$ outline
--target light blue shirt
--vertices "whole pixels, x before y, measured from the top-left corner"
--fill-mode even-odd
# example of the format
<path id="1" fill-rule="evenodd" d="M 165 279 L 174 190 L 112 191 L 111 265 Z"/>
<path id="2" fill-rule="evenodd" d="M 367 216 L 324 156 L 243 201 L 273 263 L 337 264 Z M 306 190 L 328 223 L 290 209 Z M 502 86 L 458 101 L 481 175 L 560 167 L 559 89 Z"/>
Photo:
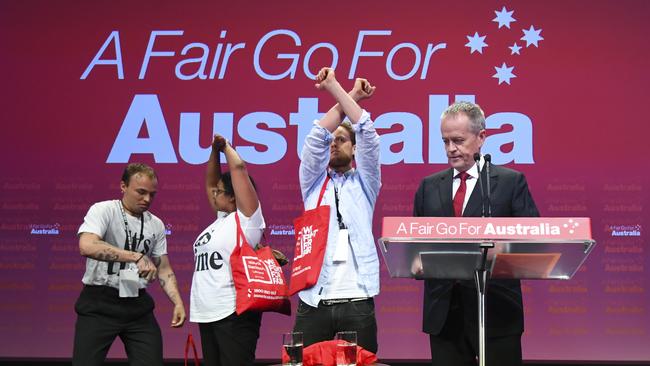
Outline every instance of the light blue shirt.
<path id="1" fill-rule="evenodd" d="M 379 152 L 379 138 L 369 114 L 364 110 L 358 123 L 352 124 L 356 140 L 356 151 L 355 155 L 356 169 L 349 172 L 339 190 L 339 210 L 348 231 L 354 261 L 358 266 L 358 285 L 364 288 L 367 296 L 372 297 L 378 294 L 380 281 L 378 256 L 372 231 L 372 223 L 374 208 L 381 185 L 381 178 Z M 302 152 L 299 174 L 305 211 L 316 207 L 320 190 L 326 177 L 330 156 L 330 145 L 334 136 L 316 121 L 305 141 Z M 333 257 L 337 242 L 339 230 L 335 200 L 334 182 L 329 181 L 321 205 L 331 205 L 328 238 L 323 265 L 316 285 L 299 293 L 300 299 L 311 306 L 316 307 L 322 298 L 333 273 Z"/>

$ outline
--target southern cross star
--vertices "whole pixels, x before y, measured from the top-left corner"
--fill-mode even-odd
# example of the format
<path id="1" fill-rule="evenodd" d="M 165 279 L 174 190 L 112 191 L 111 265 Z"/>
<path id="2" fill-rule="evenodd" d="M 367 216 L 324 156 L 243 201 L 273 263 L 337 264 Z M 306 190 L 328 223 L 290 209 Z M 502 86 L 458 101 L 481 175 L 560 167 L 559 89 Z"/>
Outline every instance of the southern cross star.
<path id="1" fill-rule="evenodd" d="M 507 11 L 506 7 L 504 6 L 501 11 L 494 11 L 496 15 L 496 17 L 491 21 L 496 22 L 498 22 L 498 26 L 499 30 L 502 26 L 504 26 L 510 29 L 510 23 L 515 21 L 517 20 L 512 17 L 512 15 L 514 11 Z"/>
<path id="2" fill-rule="evenodd" d="M 534 29 L 534 26 L 531 25 L 529 30 L 524 29 L 522 30 L 524 34 L 524 36 L 520 39 L 526 41 L 526 47 L 529 47 L 531 44 L 538 48 L 538 41 L 544 40 L 544 39 L 540 34 L 542 30 L 543 29 Z"/>
<path id="3" fill-rule="evenodd" d="M 494 67 L 496 71 L 496 73 L 491 77 L 500 79 L 499 80 L 499 85 L 504 82 L 506 82 L 509 86 L 510 84 L 510 79 L 516 77 L 516 75 L 512 73 L 514 66 L 508 67 L 505 62 L 504 62 L 501 67 Z"/>
<path id="4" fill-rule="evenodd" d="M 470 54 L 475 52 L 476 51 L 477 51 L 482 54 L 482 48 L 488 46 L 484 41 L 486 37 L 487 36 L 479 36 L 478 32 L 474 32 L 476 33 L 472 36 L 466 36 L 469 42 L 464 46 L 471 48 L 470 49 Z"/>

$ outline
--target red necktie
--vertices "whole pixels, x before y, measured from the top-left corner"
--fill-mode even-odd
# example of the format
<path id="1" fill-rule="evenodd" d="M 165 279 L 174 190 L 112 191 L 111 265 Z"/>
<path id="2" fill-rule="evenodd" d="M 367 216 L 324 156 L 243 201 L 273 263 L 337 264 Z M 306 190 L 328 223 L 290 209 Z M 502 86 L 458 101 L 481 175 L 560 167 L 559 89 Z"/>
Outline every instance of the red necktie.
<path id="1" fill-rule="evenodd" d="M 454 214 L 457 218 L 462 216 L 463 206 L 464 201 L 466 192 L 466 180 L 468 176 L 468 173 L 464 171 L 459 173 L 456 177 L 461 179 L 460 185 L 455 195 L 453 200 Z"/>

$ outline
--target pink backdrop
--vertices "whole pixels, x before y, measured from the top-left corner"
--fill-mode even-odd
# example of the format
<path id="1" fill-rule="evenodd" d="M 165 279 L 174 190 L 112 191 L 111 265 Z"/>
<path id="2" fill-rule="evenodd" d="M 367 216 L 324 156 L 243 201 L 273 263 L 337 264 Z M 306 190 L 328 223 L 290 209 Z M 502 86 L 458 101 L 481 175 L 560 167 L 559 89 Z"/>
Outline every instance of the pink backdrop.
<path id="1" fill-rule="evenodd" d="M 446 167 L 438 130 L 440 112 L 453 99 L 474 99 L 486 110 L 490 135 L 485 147 L 495 161 L 525 172 L 542 216 L 590 216 L 598 246 L 572 281 L 524 282 L 526 323 L 524 358 L 530 360 L 650 360 L 647 278 L 648 258 L 643 228 L 648 226 L 648 178 L 645 140 L 650 131 L 647 119 L 650 2 L 644 1 L 437 1 L 275 2 L 123 1 L 1 1 L 0 5 L 1 122 L 0 233 L 1 304 L 0 357 L 71 357 L 75 303 L 85 262 L 79 255 L 75 233 L 91 202 L 119 197 L 119 178 L 126 161 L 152 163 L 160 176 L 159 195 L 151 210 L 167 223 L 170 254 L 187 306 L 193 265 L 191 243 L 213 219 L 203 193 L 203 176 L 212 132 L 229 135 L 257 180 L 272 245 L 291 253 L 292 237 L 282 234 L 301 210 L 297 173 L 299 145 L 312 120 L 331 106 L 332 98 L 315 90 L 307 75 L 336 60 L 336 72 L 344 87 L 350 88 L 354 77 L 365 77 L 378 87 L 376 95 L 363 106 L 372 113 L 382 137 L 382 187 L 375 213 L 375 235 L 382 216 L 409 216 L 414 192 L 421 178 Z M 380 359 L 428 359 L 428 338 L 421 331 L 421 282 L 390 279 L 382 262 L 382 286 L 376 304 L 379 327 Z M 198 337 L 198 329 L 189 323 L 182 329 L 169 329 L 171 305 L 155 284 L 156 313 L 164 330 L 165 357 L 180 358 L 188 331 Z M 280 333 L 290 329 L 294 318 L 265 314 L 257 354 L 259 358 L 279 358 Z M 125 357 L 121 346 L 114 346 L 110 357 Z"/>

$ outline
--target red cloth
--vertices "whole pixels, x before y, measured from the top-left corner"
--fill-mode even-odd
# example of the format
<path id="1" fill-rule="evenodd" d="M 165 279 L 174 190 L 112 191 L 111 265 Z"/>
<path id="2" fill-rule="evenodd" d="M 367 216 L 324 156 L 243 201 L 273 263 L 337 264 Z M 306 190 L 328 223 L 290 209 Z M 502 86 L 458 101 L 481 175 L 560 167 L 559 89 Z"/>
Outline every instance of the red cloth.
<path id="1" fill-rule="evenodd" d="M 330 366 L 336 366 L 336 348 L 337 340 L 330 340 L 313 344 L 303 349 L 303 366 L 313 366 L 317 365 Z M 370 365 L 375 364 L 378 360 L 375 354 L 362 348 L 363 347 L 357 345 L 357 365 Z M 288 362 L 289 358 L 283 347 L 282 352 L 282 363 Z"/>

